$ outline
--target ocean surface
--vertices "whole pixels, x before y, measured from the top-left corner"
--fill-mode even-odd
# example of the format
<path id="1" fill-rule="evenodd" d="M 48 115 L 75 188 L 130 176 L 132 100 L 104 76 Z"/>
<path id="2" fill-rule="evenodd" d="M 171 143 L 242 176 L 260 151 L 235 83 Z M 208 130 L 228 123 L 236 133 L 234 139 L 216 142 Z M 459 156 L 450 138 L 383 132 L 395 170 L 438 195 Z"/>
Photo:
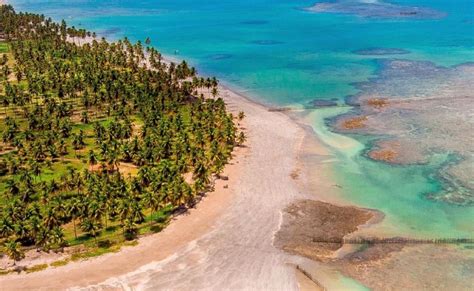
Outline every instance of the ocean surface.
<path id="1" fill-rule="evenodd" d="M 437 0 L 357 1 L 353 0 L 327 1 L 279 0 L 206 0 L 202 1 L 180 0 L 91 1 L 85 0 L 17 0 L 11 1 L 17 10 L 42 13 L 56 20 L 65 19 L 69 24 L 95 31 L 111 40 L 126 36 L 133 41 L 151 38 L 152 44 L 165 54 L 178 59 L 184 58 L 202 74 L 216 76 L 225 84 L 258 101 L 271 106 L 299 109 L 298 115 L 311 125 L 320 138 L 336 156 L 335 178 L 341 189 L 341 199 L 362 207 L 377 209 L 385 213 L 385 219 L 373 229 L 382 236 L 474 238 L 474 172 L 473 168 L 474 134 L 473 74 L 474 54 L 474 2 L 470 0 Z M 394 164 L 371 160 L 367 153 L 382 140 L 396 140 L 401 162 Z M 335 125 L 340 116 L 354 116 L 362 113 L 370 116 L 367 127 L 353 132 L 341 131 Z M 399 102 L 396 106 L 382 112 L 365 107 L 361 102 L 375 96 Z M 323 103 L 337 106 L 320 107 Z"/>

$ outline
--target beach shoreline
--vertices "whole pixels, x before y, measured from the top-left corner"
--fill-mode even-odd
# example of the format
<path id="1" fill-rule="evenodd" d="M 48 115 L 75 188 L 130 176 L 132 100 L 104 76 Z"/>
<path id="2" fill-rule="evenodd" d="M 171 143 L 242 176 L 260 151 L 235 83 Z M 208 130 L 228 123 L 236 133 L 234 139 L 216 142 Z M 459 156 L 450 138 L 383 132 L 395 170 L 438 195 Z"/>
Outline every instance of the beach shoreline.
<path id="1" fill-rule="evenodd" d="M 433 167 L 393 165 L 378 160 L 400 161 L 402 147 L 383 148 L 378 152 L 366 152 L 375 145 L 334 129 L 327 119 L 354 113 L 358 106 L 346 98 L 344 107 L 330 97 L 321 103 L 313 101 L 303 103 L 298 96 L 337 97 L 347 96 L 346 85 L 359 91 L 373 110 L 388 113 L 395 109 L 383 101 L 387 92 L 402 96 L 405 89 L 412 88 L 416 94 L 430 92 L 439 85 L 442 90 L 434 90 L 436 95 L 452 96 L 450 88 L 464 88 L 461 76 L 469 76 L 466 66 L 459 66 L 462 71 L 405 60 L 397 61 L 392 68 L 377 61 L 377 67 L 366 63 L 378 54 L 398 52 L 366 50 L 366 28 L 393 38 L 388 44 L 385 38 L 375 38 L 380 48 L 406 49 L 408 59 L 435 49 L 440 58 L 428 53 L 425 58 L 448 63 L 465 60 L 466 29 L 443 30 L 444 20 L 426 26 L 413 24 L 413 37 L 400 42 L 390 29 L 391 21 L 370 25 L 370 17 L 360 15 L 365 27 L 359 32 L 354 22 L 336 21 L 351 42 L 332 44 L 332 34 L 313 36 L 315 29 L 331 32 L 325 21 L 314 22 L 286 12 L 286 6 L 276 9 L 276 13 L 288 19 L 288 28 L 300 28 L 301 33 L 289 30 L 283 33 L 277 21 L 266 21 L 268 7 L 250 14 L 255 20 L 248 21 L 247 5 L 231 6 L 231 12 L 238 17 L 227 19 L 245 30 L 230 42 L 223 37 L 222 45 L 209 48 L 215 35 L 222 36 L 235 26 L 221 25 L 210 33 L 198 26 L 188 27 L 182 36 L 189 36 L 190 44 L 174 38 L 176 31 L 150 25 L 150 35 L 161 35 L 164 50 L 184 53 L 165 57 L 164 62 L 179 62 L 186 56 L 195 56 L 194 62 L 226 78 L 219 89 L 231 112 L 245 111 L 246 117 L 240 126 L 248 137 L 245 148 L 238 148 L 223 175 L 230 179 L 217 181 L 216 192 L 208 193 L 195 209 L 173 218 L 171 224 L 160 233 L 140 238 L 139 245 L 84 261 L 75 261 L 65 266 L 28 274 L 0 276 L 0 286 L 10 289 L 71 289 L 206 290 L 303 290 L 320 287 L 330 290 L 351 290 L 365 287 L 374 290 L 399 289 L 441 289 L 472 290 L 474 283 L 467 270 L 474 269 L 474 250 L 471 246 L 440 244 L 409 244 L 404 239 L 469 233 L 472 208 L 451 207 L 442 200 L 430 202 L 440 186 L 435 182 L 448 176 L 430 176 Z M 394 130 L 396 123 L 386 121 L 401 116 L 400 125 L 410 124 L 406 114 L 387 114 L 376 122 L 374 116 L 348 119 L 343 125 L 357 131 L 370 124 Z M 98 22 L 92 22 L 92 28 L 112 29 L 110 35 L 127 35 L 137 40 L 148 36 L 120 22 L 103 23 L 102 10 L 97 10 Z M 207 17 L 229 12 L 228 7 L 208 10 L 197 4 L 188 8 L 208 27 Z M 466 131 L 461 125 L 448 126 L 435 111 L 425 110 L 431 117 L 436 116 L 437 128 L 453 134 L 455 127 L 465 141 Z M 429 46 L 420 46 L 418 40 L 435 28 L 440 29 Z M 276 54 L 259 55 L 252 45 L 265 45 L 262 50 L 276 50 Z M 68 3 L 54 15 L 72 17 Z M 251 34 L 256 23 L 273 33 Z M 32 3 L 24 9 L 46 12 L 41 4 Z M 376 242 L 383 238 L 401 239 L 402 243 L 390 244 Z M 169 23 L 182 24 L 181 14 L 170 15 Z M 148 22 L 135 18 L 133 26 L 146 29 Z M 452 102 L 449 108 L 467 109 L 464 102 Z M 445 48 L 444 43 L 459 43 L 459 51 Z M 131 14 L 149 15 L 131 4 Z M 368 239 L 371 243 L 362 245 L 351 242 L 360 238 Z M 292 107 L 271 107 L 286 100 Z M 406 143 L 400 143 L 414 157 L 414 150 Z M 90 40 L 70 38 L 71 42 L 82 44 Z M 412 83 L 397 81 L 398 72 L 403 80 L 419 80 Z M 363 211 L 373 212 L 373 218 L 368 220 Z M 370 55 L 361 56 L 353 49 L 358 49 Z M 367 84 L 364 91 L 354 84 Z M 195 50 L 211 53 L 195 55 Z M 239 46 L 226 46 L 238 40 Z M 373 96 L 372 92 L 381 92 L 382 96 Z M 123 14 L 112 12 L 111 18 Z M 15 6 L 21 2 L 7 1 Z M 387 55 L 383 59 L 400 57 Z M 81 4 L 78 9 L 89 8 Z"/>

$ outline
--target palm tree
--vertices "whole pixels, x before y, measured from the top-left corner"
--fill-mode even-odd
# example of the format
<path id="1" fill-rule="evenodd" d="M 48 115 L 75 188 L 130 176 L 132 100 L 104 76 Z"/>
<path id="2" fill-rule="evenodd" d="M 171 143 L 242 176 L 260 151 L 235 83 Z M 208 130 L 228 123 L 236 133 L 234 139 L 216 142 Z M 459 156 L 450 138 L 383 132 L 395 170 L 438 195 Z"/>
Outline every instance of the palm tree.
<path id="1" fill-rule="evenodd" d="M 20 244 L 13 240 L 7 240 L 4 244 L 5 251 L 9 258 L 13 260 L 14 264 L 14 266 L 16 266 L 16 262 L 19 261 L 25 257 L 25 255 L 22 249 Z"/>
<path id="2" fill-rule="evenodd" d="M 241 110 L 238 114 L 238 120 L 240 121 L 244 119 L 245 117 L 245 113 L 242 111 Z"/>
<path id="3" fill-rule="evenodd" d="M 41 181 L 41 176 L 40 178 L 41 172 L 41 166 L 38 162 L 34 161 L 33 160 L 30 164 L 30 170 L 33 174 L 34 176 L 39 178 Z"/>
<path id="4" fill-rule="evenodd" d="M 10 195 L 10 198 L 12 198 L 16 196 L 20 192 L 20 188 L 19 188 L 16 180 L 12 179 L 8 179 L 6 182 L 6 185 L 7 191 Z"/>
<path id="5" fill-rule="evenodd" d="M 146 190 L 142 193 L 142 199 L 145 207 L 150 208 L 152 211 L 152 218 L 150 221 L 150 225 L 152 225 L 153 221 L 153 214 L 157 214 L 156 213 L 160 208 L 162 202 L 160 198 L 156 193 Z"/>
<path id="6" fill-rule="evenodd" d="M 219 93 L 217 87 L 213 87 L 212 91 L 211 92 L 212 95 L 215 99 Z"/>
<path id="7" fill-rule="evenodd" d="M 131 207 L 131 211 L 128 218 L 133 220 L 132 221 L 135 223 L 141 223 L 144 221 L 145 217 L 143 213 L 141 205 L 136 200 L 132 200 Z"/>
<path id="8" fill-rule="evenodd" d="M 81 134 L 76 134 L 73 136 L 72 145 L 75 152 L 75 156 L 77 157 L 77 150 L 83 148 L 84 144 Z M 82 131 L 81 132 L 82 134 Z"/>
<path id="9" fill-rule="evenodd" d="M 48 240 L 47 244 L 50 245 L 61 248 L 67 245 L 67 243 L 65 239 L 63 230 L 59 227 L 55 227 L 49 234 L 47 240 L 48 238 Z"/>
<path id="10" fill-rule="evenodd" d="M 14 225 L 13 224 L 11 220 L 11 218 L 5 216 L 1 218 L 0 223 L 0 236 L 6 238 L 13 234 L 15 231 Z"/>
<path id="11" fill-rule="evenodd" d="M 59 154 L 61 155 L 61 159 L 63 162 L 63 157 L 68 153 L 67 146 L 64 140 L 65 139 L 61 139 L 59 142 L 59 147 L 58 145 Z"/>
<path id="12" fill-rule="evenodd" d="M 89 122 L 89 118 L 88 113 L 87 111 L 83 111 L 81 114 L 81 122 L 85 124 L 88 124 Z"/>
<path id="13" fill-rule="evenodd" d="M 207 185 L 209 182 L 209 170 L 205 164 L 201 161 L 199 160 L 196 166 L 195 167 L 193 174 L 194 179 L 196 180 L 200 180 L 205 185 Z"/>
<path id="14" fill-rule="evenodd" d="M 68 214 L 71 218 L 73 223 L 74 233 L 75 239 L 77 239 L 76 220 L 77 218 L 81 216 L 82 212 L 82 208 L 83 209 L 80 203 L 80 200 L 76 198 L 73 198 L 69 200 L 69 203 L 67 209 Z"/>
<path id="15" fill-rule="evenodd" d="M 90 218 L 86 218 L 82 221 L 81 226 L 82 230 L 87 233 L 94 238 L 95 243 L 97 244 L 97 236 L 100 232 L 101 228 L 101 224 L 100 221 Z"/>
<path id="16" fill-rule="evenodd" d="M 237 143 L 240 147 L 241 146 L 245 143 L 246 139 L 245 133 L 244 132 L 240 132 L 238 137 L 237 139 Z"/>
<path id="17" fill-rule="evenodd" d="M 95 165 L 96 165 L 98 160 L 97 161 L 97 156 L 96 156 L 94 151 L 92 150 L 90 150 L 88 154 L 88 160 L 89 166 L 89 170 L 92 170 Z"/>
<path id="18" fill-rule="evenodd" d="M 46 209 L 46 213 L 44 214 L 43 223 L 45 226 L 46 227 L 51 230 L 52 229 L 60 225 L 60 221 L 58 217 L 56 212 L 54 211 L 53 207 L 49 207 Z"/>
<path id="19" fill-rule="evenodd" d="M 6 159 L 7 166 L 8 170 L 9 173 L 13 175 L 17 174 L 17 173 L 19 169 L 19 164 L 17 159 L 9 156 Z"/>
<path id="20" fill-rule="evenodd" d="M 116 150 L 112 150 L 108 152 L 107 159 L 107 163 L 110 171 L 120 170 L 119 169 L 119 159 L 118 154 Z"/>
<path id="21" fill-rule="evenodd" d="M 131 219 L 125 219 L 123 224 L 124 234 L 125 238 L 128 240 L 135 238 L 138 232 L 136 223 Z"/>

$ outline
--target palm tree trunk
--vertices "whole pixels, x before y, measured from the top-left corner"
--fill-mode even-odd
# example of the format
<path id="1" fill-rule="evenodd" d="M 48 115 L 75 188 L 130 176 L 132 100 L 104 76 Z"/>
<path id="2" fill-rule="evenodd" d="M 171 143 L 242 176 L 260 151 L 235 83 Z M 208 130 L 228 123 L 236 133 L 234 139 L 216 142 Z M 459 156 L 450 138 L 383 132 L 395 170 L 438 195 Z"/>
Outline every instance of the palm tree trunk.
<path id="1" fill-rule="evenodd" d="M 74 232 L 75 238 L 76 239 L 77 239 L 76 224 L 75 219 L 73 219 Z"/>
<path id="2" fill-rule="evenodd" d="M 150 229 L 152 226 L 154 221 L 153 218 L 154 213 L 152 209 L 150 220 Z"/>

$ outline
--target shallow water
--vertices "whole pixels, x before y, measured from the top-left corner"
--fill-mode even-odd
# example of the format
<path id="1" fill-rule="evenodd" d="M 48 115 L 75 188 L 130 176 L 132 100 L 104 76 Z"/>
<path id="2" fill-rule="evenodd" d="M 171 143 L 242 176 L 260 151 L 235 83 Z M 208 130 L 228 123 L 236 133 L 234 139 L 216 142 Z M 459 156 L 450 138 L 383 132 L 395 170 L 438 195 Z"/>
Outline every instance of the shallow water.
<path id="1" fill-rule="evenodd" d="M 470 72 L 453 72 L 454 66 L 474 61 L 474 3 L 470 0 L 398 0 L 396 6 L 378 1 L 339 1 L 332 9 L 315 13 L 305 10 L 315 4 L 313 0 L 240 0 L 216 1 L 166 0 L 162 1 L 140 0 L 133 1 L 11 0 L 17 9 L 40 12 L 58 19 L 64 18 L 72 24 L 94 30 L 110 38 L 128 37 L 133 40 L 143 40 L 150 35 L 153 44 L 166 54 L 189 60 L 201 73 L 215 75 L 226 83 L 257 100 L 270 105 L 303 107 L 315 100 L 335 100 L 342 105 L 349 95 L 367 96 L 377 92 L 394 97 L 420 95 L 436 95 L 433 85 L 449 76 L 463 80 L 473 79 Z M 374 141 L 374 133 L 379 134 L 388 129 L 369 127 L 366 132 L 356 135 L 333 133 L 326 119 L 349 112 L 350 107 L 336 107 L 304 111 L 304 118 L 309 121 L 317 134 L 329 147 L 337 159 L 335 166 L 336 179 L 343 199 L 357 205 L 381 210 L 386 216 L 383 222 L 368 231 L 387 236 L 437 237 L 474 237 L 474 206 L 470 203 L 456 203 L 443 193 L 473 196 L 472 189 L 465 183 L 472 183 L 472 164 L 460 163 L 461 171 L 450 173 L 449 177 L 458 175 L 465 185 L 446 182 L 447 163 L 458 163 L 455 158 L 463 155 L 472 160 L 472 143 L 460 134 L 450 141 L 442 140 L 446 133 L 453 133 L 453 124 L 463 124 L 462 129 L 472 135 L 473 131 L 468 122 L 472 114 L 456 115 L 453 122 L 441 128 L 435 123 L 435 113 L 450 116 L 459 109 L 461 105 L 442 111 L 425 112 L 418 118 L 396 115 L 398 124 L 430 129 L 421 133 L 415 132 L 408 139 L 415 140 L 423 134 L 424 140 L 413 149 L 424 151 L 429 143 L 437 142 L 437 150 L 425 156 L 424 164 L 392 165 L 370 160 L 365 154 Z M 411 65 L 426 61 L 424 70 L 405 72 L 383 70 L 394 59 L 408 60 Z M 457 90 L 457 82 L 446 83 L 451 90 L 444 91 L 445 95 L 462 94 L 472 99 L 472 85 L 465 92 Z M 438 75 L 412 80 L 417 72 L 425 76 L 434 70 L 434 65 L 447 67 Z M 401 10 L 412 11 L 410 7 L 420 7 L 416 16 L 397 17 Z M 369 2 L 372 14 L 361 13 Z M 415 158 L 407 154 L 408 161 L 415 162 Z M 430 126 L 443 131 L 435 134 Z M 389 127 L 393 131 L 399 131 L 400 127 Z M 358 86 L 362 82 L 369 82 L 363 87 Z M 374 8 L 372 3 L 383 3 Z M 385 121 L 388 115 L 380 115 Z"/>
<path id="2" fill-rule="evenodd" d="M 437 201 L 426 197 L 427 193 L 436 193 L 442 191 L 442 183 L 432 174 L 446 161 L 446 156 L 439 155 L 434 158 L 431 163 L 422 165 L 398 166 L 378 162 L 365 158 L 362 154 L 365 148 L 363 143 L 364 139 L 358 141 L 347 136 L 332 132 L 324 119 L 346 113 L 349 108 L 327 108 L 307 112 L 303 118 L 315 125 L 315 131 L 322 141 L 331 148 L 338 161 L 334 163 L 337 183 L 341 187 L 344 200 L 351 201 L 357 205 L 380 210 L 385 214 L 384 221 L 364 231 L 369 234 L 376 234 L 384 236 L 402 236 L 418 238 L 449 237 L 472 237 L 473 232 L 472 219 L 474 215 L 474 208 L 469 206 L 461 207 L 455 204 Z M 367 143 L 371 139 L 366 139 Z"/>

